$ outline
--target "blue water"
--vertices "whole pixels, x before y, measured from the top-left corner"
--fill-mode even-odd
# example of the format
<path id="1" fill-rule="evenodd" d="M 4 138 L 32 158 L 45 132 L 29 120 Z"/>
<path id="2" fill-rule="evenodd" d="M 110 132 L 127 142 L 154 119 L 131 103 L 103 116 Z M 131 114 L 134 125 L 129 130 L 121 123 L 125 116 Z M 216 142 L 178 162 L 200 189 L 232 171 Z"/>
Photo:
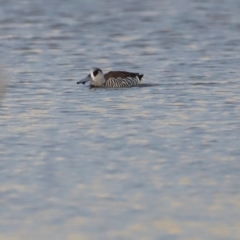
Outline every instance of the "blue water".
<path id="1" fill-rule="evenodd" d="M 2 0 L 0 10 L 0 61 L 4 75 L 0 81 L 4 80 L 7 86 L 0 110 L 0 239 L 66 239 L 71 240 L 106 239 L 205 240 L 240 240 L 240 108 L 240 54 L 240 3 L 236 0 L 208 1 L 178 0 L 160 1 L 155 0 L 143 1 L 126 0 L 54 1 Z M 91 89 L 86 85 L 76 85 L 77 81 L 87 75 L 90 68 L 97 66 L 105 72 L 111 70 L 120 70 L 144 73 L 143 86 L 126 89 Z"/>

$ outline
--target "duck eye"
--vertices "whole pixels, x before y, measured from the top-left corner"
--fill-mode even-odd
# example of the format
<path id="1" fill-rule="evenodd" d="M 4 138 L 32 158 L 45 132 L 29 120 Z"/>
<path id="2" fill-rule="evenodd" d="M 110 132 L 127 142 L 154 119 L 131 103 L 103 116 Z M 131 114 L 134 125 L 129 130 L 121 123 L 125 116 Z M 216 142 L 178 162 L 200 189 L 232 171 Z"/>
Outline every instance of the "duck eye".
<path id="1" fill-rule="evenodd" d="M 96 77 L 98 73 L 98 70 L 95 70 L 93 73 L 94 77 Z"/>

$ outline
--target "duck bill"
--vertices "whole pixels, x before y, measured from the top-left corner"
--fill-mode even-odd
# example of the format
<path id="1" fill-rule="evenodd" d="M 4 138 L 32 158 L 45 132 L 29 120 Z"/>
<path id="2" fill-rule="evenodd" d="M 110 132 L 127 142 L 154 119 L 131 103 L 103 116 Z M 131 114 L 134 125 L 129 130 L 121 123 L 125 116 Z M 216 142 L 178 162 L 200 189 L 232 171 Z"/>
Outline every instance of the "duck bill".
<path id="1" fill-rule="evenodd" d="M 84 84 L 89 81 L 91 80 L 91 78 L 87 76 L 88 77 L 86 77 L 83 79 L 77 82 L 77 84 L 81 84 L 80 83 Z"/>

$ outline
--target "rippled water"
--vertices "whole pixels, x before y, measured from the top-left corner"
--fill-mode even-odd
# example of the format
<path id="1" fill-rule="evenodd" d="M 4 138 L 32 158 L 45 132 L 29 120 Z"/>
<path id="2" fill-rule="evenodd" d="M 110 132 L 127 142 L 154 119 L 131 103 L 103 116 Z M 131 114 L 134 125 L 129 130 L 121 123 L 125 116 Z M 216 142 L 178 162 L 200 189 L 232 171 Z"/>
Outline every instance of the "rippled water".
<path id="1" fill-rule="evenodd" d="M 56 1 L 0 0 L 0 61 L 8 80 L 5 97 L 0 109 L 0 239 L 132 239 L 193 240 L 205 239 L 227 240 L 240 239 L 240 80 L 240 14 L 240 4 L 238 0 L 207 1 L 179 0 L 160 1 L 154 0 L 144 1 L 124 0 Z M 142 87 L 115 90 L 91 89 L 84 85 L 79 86 L 75 83 L 88 73 L 89 67 L 98 66 L 104 71 L 115 70 L 135 71 L 145 74 Z"/>

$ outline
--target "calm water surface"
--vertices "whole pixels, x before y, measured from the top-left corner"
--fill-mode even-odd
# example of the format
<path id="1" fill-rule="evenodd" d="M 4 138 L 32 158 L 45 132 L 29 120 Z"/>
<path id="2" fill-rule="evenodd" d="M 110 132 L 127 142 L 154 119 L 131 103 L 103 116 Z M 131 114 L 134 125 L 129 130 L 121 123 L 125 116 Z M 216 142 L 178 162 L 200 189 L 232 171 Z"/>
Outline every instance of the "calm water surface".
<path id="1" fill-rule="evenodd" d="M 111 0 L 28 1 L 0 0 L 0 61 L 7 79 L 6 93 L 0 109 L 0 239 L 67 239 L 71 240 L 100 239 L 207 240 L 240 240 L 240 44 L 240 4 L 238 0 L 207 1 L 181 0 L 157 1 Z M 121 70 L 145 73 L 143 83 L 151 85 L 118 90 L 90 89 L 85 85 L 80 86 L 75 83 L 88 73 L 89 67 L 98 66 L 104 71 Z"/>

